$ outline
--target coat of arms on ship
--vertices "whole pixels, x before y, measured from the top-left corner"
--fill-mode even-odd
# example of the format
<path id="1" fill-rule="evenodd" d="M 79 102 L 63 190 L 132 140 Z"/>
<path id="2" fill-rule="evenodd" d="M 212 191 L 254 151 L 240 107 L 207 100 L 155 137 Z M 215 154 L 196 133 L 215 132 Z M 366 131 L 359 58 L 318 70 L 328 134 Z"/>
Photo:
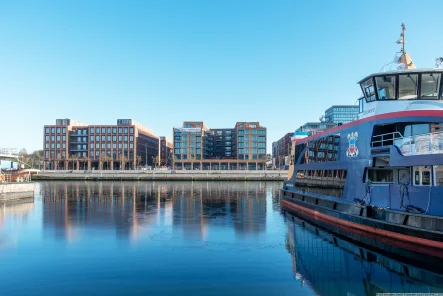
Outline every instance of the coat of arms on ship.
<path id="1" fill-rule="evenodd" d="M 358 149 L 356 145 L 356 143 L 358 136 L 358 132 L 351 132 L 347 137 L 349 144 L 349 146 L 346 152 L 346 156 L 349 157 L 354 157 L 358 156 Z"/>

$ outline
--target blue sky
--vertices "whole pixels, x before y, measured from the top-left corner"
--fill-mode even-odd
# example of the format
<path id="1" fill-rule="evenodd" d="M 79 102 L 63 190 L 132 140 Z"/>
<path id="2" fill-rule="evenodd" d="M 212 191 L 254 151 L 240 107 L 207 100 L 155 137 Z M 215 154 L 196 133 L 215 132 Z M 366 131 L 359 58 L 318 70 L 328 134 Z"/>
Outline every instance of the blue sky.
<path id="1" fill-rule="evenodd" d="M 401 22 L 406 24 L 407 49 L 417 66 L 423 68 L 433 67 L 435 58 L 443 55 L 442 23 L 443 1 L 229 1 L 47 1 L 0 1 L 0 147 L 25 148 L 30 151 L 42 148 L 43 124 L 53 124 L 56 118 L 73 118 L 89 124 L 115 124 L 117 118 L 133 118 L 154 130 L 156 134 L 171 137 L 172 128 L 187 120 L 204 120 L 209 127 L 233 127 L 236 121 L 258 121 L 268 128 L 268 152 L 272 142 L 308 121 L 315 121 L 331 104 L 354 104 L 360 93 L 357 81 L 391 61 L 400 47 L 394 43 L 399 37 Z"/>

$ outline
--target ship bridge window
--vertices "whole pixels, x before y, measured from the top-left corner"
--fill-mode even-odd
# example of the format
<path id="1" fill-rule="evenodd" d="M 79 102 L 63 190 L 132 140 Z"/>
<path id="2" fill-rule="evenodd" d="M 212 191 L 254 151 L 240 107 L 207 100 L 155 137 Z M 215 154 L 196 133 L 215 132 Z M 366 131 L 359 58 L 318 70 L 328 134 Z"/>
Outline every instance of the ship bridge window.
<path id="1" fill-rule="evenodd" d="M 396 98 L 395 92 L 396 86 L 396 78 L 393 74 L 389 76 L 383 76 L 377 77 L 375 78 L 377 87 L 378 95 L 378 99 L 381 100 L 395 100 Z"/>
<path id="2" fill-rule="evenodd" d="M 363 93 L 365 96 L 367 101 L 370 102 L 374 101 L 376 100 L 375 91 L 373 80 L 372 77 L 361 84 L 361 86 Z"/>
<path id="3" fill-rule="evenodd" d="M 422 74 L 421 85 L 421 91 L 420 98 L 423 99 L 438 99 L 438 91 L 440 87 L 441 81 L 441 74 L 435 73 L 431 73 L 427 74 Z"/>
<path id="4" fill-rule="evenodd" d="M 418 74 L 409 74 L 405 75 L 399 75 L 399 90 L 398 99 L 401 100 L 408 100 L 417 99 Z"/>

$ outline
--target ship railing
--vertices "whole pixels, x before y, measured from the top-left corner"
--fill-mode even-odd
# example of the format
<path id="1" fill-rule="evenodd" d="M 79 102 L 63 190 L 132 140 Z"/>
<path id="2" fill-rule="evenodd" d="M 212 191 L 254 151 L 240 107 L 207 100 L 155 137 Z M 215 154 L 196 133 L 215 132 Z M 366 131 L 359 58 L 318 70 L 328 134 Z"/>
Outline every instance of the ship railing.
<path id="1" fill-rule="evenodd" d="M 377 147 L 393 145 L 395 140 L 399 138 L 403 138 L 403 135 L 399 132 L 390 132 L 392 133 L 388 133 L 377 135 L 372 137 L 371 146 L 372 147 Z"/>
<path id="2" fill-rule="evenodd" d="M 398 147 L 404 156 L 420 155 L 427 154 L 438 154 L 443 153 L 443 132 L 436 132 L 430 133 L 417 135 L 406 137 L 399 138 L 394 141 L 394 145 Z"/>

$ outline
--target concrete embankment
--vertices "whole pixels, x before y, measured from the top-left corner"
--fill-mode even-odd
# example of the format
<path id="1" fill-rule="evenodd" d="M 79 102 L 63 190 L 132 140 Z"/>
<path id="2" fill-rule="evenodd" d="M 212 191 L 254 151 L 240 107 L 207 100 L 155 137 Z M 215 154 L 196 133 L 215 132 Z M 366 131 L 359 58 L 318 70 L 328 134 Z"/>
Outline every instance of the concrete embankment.
<path id="1" fill-rule="evenodd" d="M 34 197 L 34 193 L 35 183 L 30 182 L 28 183 L 0 183 L 0 202 L 1 202 L 26 198 Z"/>
<path id="2" fill-rule="evenodd" d="M 287 171 L 163 171 L 159 170 L 149 171 L 75 171 L 45 171 L 33 176 L 33 180 L 89 180 L 93 181 L 104 180 L 119 180 L 117 181 L 130 180 L 149 181 L 158 180 L 181 181 L 282 181 L 287 179 Z"/>

